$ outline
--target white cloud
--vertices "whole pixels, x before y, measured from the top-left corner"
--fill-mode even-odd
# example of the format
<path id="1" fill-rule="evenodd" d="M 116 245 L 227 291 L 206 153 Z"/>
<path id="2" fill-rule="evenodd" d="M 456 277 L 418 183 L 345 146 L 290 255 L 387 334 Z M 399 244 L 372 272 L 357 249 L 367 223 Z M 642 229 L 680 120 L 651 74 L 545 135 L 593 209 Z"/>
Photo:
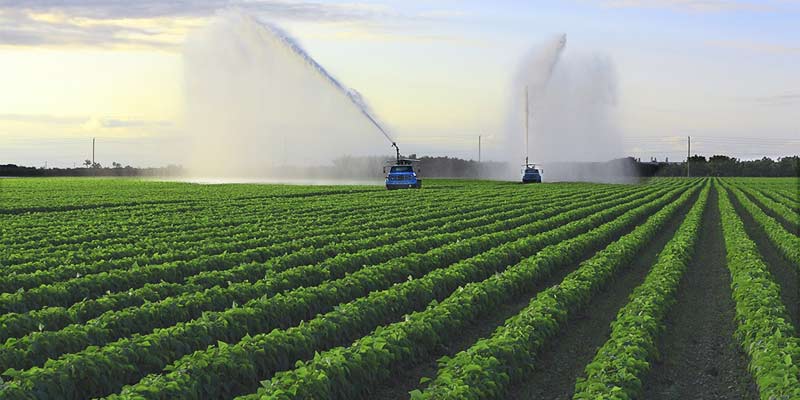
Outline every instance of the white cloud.
<path id="1" fill-rule="evenodd" d="M 163 120 L 152 120 L 128 117 L 107 117 L 67 116 L 43 114 L 0 114 L 0 121 L 46 125 L 68 125 L 79 126 L 87 130 L 126 128 L 165 127 L 173 126 L 172 122 Z"/>
<path id="2" fill-rule="evenodd" d="M 592 0 L 596 3 L 600 3 L 603 6 L 613 8 L 657 8 L 670 9 L 678 11 L 693 12 L 716 12 L 739 11 L 774 11 L 778 9 L 783 5 L 788 5 L 788 2 L 761 1 L 743 0 Z"/>
<path id="3" fill-rule="evenodd" d="M 98 21 L 79 19 L 60 14 L 41 15 L 24 11 L 0 9 L 0 45 L 25 46 L 54 45 L 73 45 L 77 44 L 103 47 L 122 44 L 150 47 L 159 47 L 175 45 L 166 40 L 163 35 L 170 27 L 171 23 L 165 22 L 160 29 L 144 29 L 138 26 L 134 21 L 120 22 Z"/>
<path id="4" fill-rule="evenodd" d="M 740 98 L 737 100 L 764 106 L 791 106 L 800 104 L 800 92 L 787 92 L 783 93 L 770 95 L 745 97 Z"/>
<path id="5" fill-rule="evenodd" d="M 87 118 L 68 116 L 64 116 L 41 114 L 10 114 L 0 114 L 0 121 L 46 124 L 76 124 L 84 122 Z"/>
<path id="6" fill-rule="evenodd" d="M 438 21 L 462 17 L 462 12 L 443 9 L 426 10 L 411 14 L 403 13 L 390 6 L 371 3 L 323 3 L 311 1 L 261 0 L 210 0 L 176 1 L 144 0 L 140 1 L 88 0 L 69 1 L 41 0 L 25 1 L 13 0 L 0 3 L 0 46 L 69 46 L 74 45 L 100 47 L 124 46 L 170 48 L 177 46 L 181 42 L 184 32 L 193 25 L 189 21 L 207 18 L 220 10 L 235 8 L 257 17 L 277 21 L 343 23 L 380 35 L 387 29 L 397 30 L 396 21 Z M 393 32 L 392 36 L 403 35 L 403 31 Z M 431 38 L 438 41 L 444 38 Z"/>
<path id="7" fill-rule="evenodd" d="M 750 52 L 781 54 L 800 54 L 800 46 L 791 46 L 778 43 L 765 42 L 761 41 L 743 40 L 710 40 L 705 42 L 708 45 L 715 47 L 726 48 L 736 50 L 742 50 Z"/>
<path id="8" fill-rule="evenodd" d="M 216 10 L 233 7 L 242 9 L 249 12 L 266 14 L 276 17 L 284 17 L 296 19 L 325 20 L 349 20 L 396 14 L 386 6 L 362 3 L 332 4 L 307 1 L 259 0 L 252 1 L 242 0 L 194 0 L 174 1 L 152 0 L 125 1 L 103 0 L 13 0 L 3 2 L 3 8 L 30 12 L 65 13 L 70 15 L 97 19 L 146 18 L 186 16 L 205 16 L 213 14 Z"/>

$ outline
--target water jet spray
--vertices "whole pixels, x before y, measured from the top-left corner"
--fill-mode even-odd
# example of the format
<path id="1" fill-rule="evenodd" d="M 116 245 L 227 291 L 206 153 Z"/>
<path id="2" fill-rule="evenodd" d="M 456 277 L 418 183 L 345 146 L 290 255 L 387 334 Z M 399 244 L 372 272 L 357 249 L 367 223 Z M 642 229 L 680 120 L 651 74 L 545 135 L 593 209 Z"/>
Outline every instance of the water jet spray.
<path id="1" fill-rule="evenodd" d="M 519 165 L 519 161 L 528 157 L 528 163 L 535 161 L 548 165 L 548 181 L 568 181 L 581 180 L 598 182 L 623 181 L 627 171 L 611 168 L 603 169 L 585 167 L 591 163 L 604 162 L 624 155 L 620 131 L 617 124 L 616 101 L 617 86 L 613 64 L 608 57 L 594 52 L 584 53 L 566 49 L 566 35 L 560 34 L 535 45 L 520 61 L 519 67 L 510 85 L 509 113 L 506 122 L 506 161 L 511 165 Z M 518 178 L 519 169 L 508 168 L 508 179 Z M 528 140 L 530 146 L 519 146 L 524 139 L 520 135 L 530 136 Z M 524 90 L 528 87 L 528 107 Z M 522 130 L 524 122 L 528 132 Z M 525 113 L 529 113 L 527 124 Z"/>
<path id="2" fill-rule="evenodd" d="M 536 168 L 535 164 L 531 164 L 529 160 L 529 115 L 530 111 L 529 90 L 529 85 L 525 84 L 525 157 L 524 170 L 522 179 L 522 183 L 537 182 L 541 183 L 541 170 Z M 534 82 L 534 87 L 540 97 L 541 96 L 552 76 L 555 67 L 566 44 L 566 34 L 561 34 L 558 38 L 553 53 L 546 64 L 541 82 Z"/>
<path id="3" fill-rule="evenodd" d="M 346 87 L 334 77 L 305 51 L 297 42 L 281 29 L 273 25 L 264 23 L 253 19 L 256 22 L 262 25 L 266 28 L 284 43 L 289 48 L 322 76 L 330 83 L 344 94 L 359 110 L 383 135 L 395 148 L 396 146 L 393 139 L 371 114 L 370 109 L 359 92 L 354 89 Z"/>
<path id="4" fill-rule="evenodd" d="M 193 176 L 252 176 L 281 178 L 316 177 L 328 163 L 335 163 L 341 171 L 342 164 L 337 162 L 348 157 L 371 157 L 386 139 L 392 148 L 398 146 L 389 131 L 385 129 L 357 91 L 345 86 L 316 61 L 292 38 L 278 27 L 236 10 L 226 10 L 217 14 L 206 26 L 191 33 L 184 44 L 185 124 L 191 138 L 187 168 Z M 350 164 L 348 174 L 371 175 L 366 164 Z M 370 133 L 375 129 L 385 138 Z"/>

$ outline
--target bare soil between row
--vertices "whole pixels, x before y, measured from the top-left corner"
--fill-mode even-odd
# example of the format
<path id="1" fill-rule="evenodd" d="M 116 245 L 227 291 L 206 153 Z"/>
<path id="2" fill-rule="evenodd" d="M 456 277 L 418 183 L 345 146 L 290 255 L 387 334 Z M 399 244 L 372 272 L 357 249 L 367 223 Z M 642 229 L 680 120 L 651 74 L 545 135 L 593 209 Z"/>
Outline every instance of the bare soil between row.
<path id="1" fill-rule="evenodd" d="M 718 201 L 719 192 L 715 188 L 710 194 L 708 205 L 705 212 L 695 254 L 679 286 L 676 303 L 668 314 L 666 322 L 667 328 L 659 342 L 660 359 L 653 363 L 649 374 L 643 380 L 643 392 L 641 398 L 658 400 L 675 399 L 758 399 L 757 391 L 753 380 L 747 369 L 748 359 L 733 336 L 736 326 L 734 319 L 735 311 L 730 288 L 731 280 L 727 265 Z"/>
<path id="2" fill-rule="evenodd" d="M 410 391 L 417 389 L 423 390 L 427 385 L 419 382 L 423 377 L 434 378 L 438 369 L 438 360 L 445 356 L 452 356 L 468 348 L 481 338 L 490 336 L 494 330 L 506 320 L 517 314 L 528 305 L 537 293 L 562 281 L 566 275 L 576 269 L 579 262 L 554 271 L 552 275 L 536 284 L 524 295 L 497 308 L 493 314 L 471 325 L 460 333 L 457 338 L 438 350 L 435 354 L 406 369 L 398 369 L 397 373 L 391 381 L 385 382 L 374 390 L 370 395 L 370 399 L 407 399 Z M 587 252 L 581 257 L 581 261 L 587 259 L 606 246 L 602 245 Z M 626 230 L 623 235 L 633 230 L 635 226 L 643 222 L 644 217 Z M 676 214 L 684 214 L 688 206 L 681 210 Z M 676 229 L 677 225 L 669 229 Z"/>

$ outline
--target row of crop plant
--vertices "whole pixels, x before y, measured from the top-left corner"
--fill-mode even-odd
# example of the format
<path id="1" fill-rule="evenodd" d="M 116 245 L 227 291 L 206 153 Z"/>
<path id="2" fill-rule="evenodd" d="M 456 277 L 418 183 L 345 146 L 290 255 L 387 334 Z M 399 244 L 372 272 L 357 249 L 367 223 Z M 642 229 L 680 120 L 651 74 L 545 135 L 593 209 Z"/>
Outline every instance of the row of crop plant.
<path id="1" fill-rule="evenodd" d="M 634 292 L 631 302 L 622 310 L 613 326 L 612 338 L 601 349 L 594 362 L 587 367 L 587 379 L 578 382 L 575 399 L 635 397 L 641 387 L 639 379 L 647 368 L 647 361 L 655 351 L 655 338 L 663 328 L 662 320 L 674 297 L 680 278 L 693 251 L 709 188 L 706 187 L 675 236 L 660 254 L 659 259 L 643 285 Z M 754 244 L 747 236 L 723 189 L 720 201 L 729 266 L 731 271 L 739 324 L 738 336 L 751 356 L 751 370 L 756 378 L 762 399 L 790 399 L 800 396 L 798 378 L 798 342 L 780 299 L 778 287 L 770 278 Z M 554 320 L 558 320 L 559 313 L 545 304 L 567 298 L 580 305 L 581 297 L 564 295 L 548 297 L 546 292 L 536 298 L 543 303 L 539 308 L 530 308 L 541 312 L 522 313 L 496 332 L 491 339 L 479 342 L 469 350 L 446 361 L 437 378 L 425 393 L 413 393 L 412 398 L 477 398 L 502 397 L 504 379 L 508 379 L 508 371 L 524 370 L 530 357 L 517 358 L 532 344 L 540 345 L 543 338 L 535 336 L 537 331 L 548 332 L 547 310 L 554 314 Z M 353 383 L 350 374 L 379 371 L 388 365 L 359 366 L 355 360 L 366 363 L 364 347 L 377 352 L 373 359 L 380 359 L 380 351 L 391 346 L 391 340 L 370 339 L 361 347 L 354 345 L 352 352 L 360 358 L 348 358 L 347 353 L 318 355 L 313 362 L 285 375 L 281 374 L 252 398 L 301 398 L 322 396 L 329 398 L 352 398 L 365 393 L 358 385 L 342 387 L 341 382 Z M 584 289 L 587 294 L 598 279 L 576 279 L 574 290 Z M 592 277 L 611 275 L 609 269 L 596 266 Z M 531 318 L 525 323 L 518 323 L 526 314 Z M 562 282 L 560 289 L 570 285 Z"/>
<path id="2" fill-rule="evenodd" d="M 318 286 L 296 289 L 277 296 L 259 298 L 223 312 L 206 313 L 200 318 L 149 334 L 121 340 L 102 347 L 94 347 L 50 361 L 41 368 L 37 367 L 14 373 L 14 379 L 0 390 L 0 395 L 38 397 L 80 398 L 111 393 L 126 383 L 135 382 L 146 373 L 161 370 L 169 361 L 219 341 L 237 341 L 249 333 L 267 332 L 274 328 L 291 326 L 320 312 L 327 312 L 338 304 L 368 295 L 372 291 L 383 290 L 411 275 L 417 276 L 465 258 L 475 256 L 502 243 L 531 235 L 598 212 L 620 202 L 629 207 L 651 199 L 656 193 L 637 200 L 642 194 L 622 192 L 617 198 L 566 212 L 555 206 L 551 217 L 508 230 L 498 226 L 499 232 L 460 241 L 420 255 L 404 257 L 384 265 L 365 268 L 347 276 Z"/>
<path id="3" fill-rule="evenodd" d="M 217 202 L 232 199 L 260 198 L 266 201 L 285 198 L 300 198 L 371 192 L 381 192 L 380 187 L 372 186 L 325 186 L 253 185 L 194 185 L 176 182 L 157 182 L 140 180 L 40 178 L 42 179 L 4 179 L 3 184 L 4 197 L 0 197 L 0 215 L 15 215 L 36 212 L 54 212 L 108 208 L 115 208 L 176 203 L 207 202 Z M 191 199 L 185 198 L 188 192 L 192 193 Z"/>
<path id="4" fill-rule="evenodd" d="M 26 369 L 25 352 L 42 364 L 51 345 L 54 349 L 81 335 L 110 335 L 91 348 L 79 343 L 60 358 L 23 371 L 9 371 L 10 381 L 0 384 L 0 398 L 83 398 L 109 395 L 113 398 L 283 398 L 370 398 L 371 390 L 395 371 L 412 365 L 460 334 L 461 330 L 527 291 L 555 270 L 580 261 L 589 251 L 613 241 L 558 284 L 537 294 L 525 309 L 471 348 L 441 362 L 438 373 L 425 390 L 412 392 L 412 398 L 503 398 L 512 384 L 531 370 L 537 352 L 563 327 L 569 315 L 586 305 L 602 286 L 620 272 L 682 208 L 691 208 L 645 279 L 612 324 L 612 334 L 576 384 L 575 399 L 625 399 L 638 397 L 642 379 L 657 352 L 656 339 L 664 330 L 664 321 L 695 248 L 710 190 L 717 190 L 738 329 L 735 335 L 750 358 L 750 367 L 762 399 L 800 399 L 800 344 L 780 295 L 780 286 L 769 273 L 732 202 L 738 202 L 784 257 L 797 267 L 797 237 L 778 219 L 784 216 L 770 201 L 792 207 L 760 190 L 744 188 L 737 181 L 708 180 L 687 190 L 686 182 L 652 185 L 637 189 L 609 189 L 592 194 L 572 192 L 570 205 L 537 208 L 537 222 L 512 209 L 492 208 L 503 222 L 489 223 L 479 212 L 453 222 L 439 221 L 445 234 L 420 235 L 404 244 L 374 242 L 372 249 L 355 239 L 351 252 L 296 265 L 279 256 L 281 266 L 247 263 L 186 275 L 181 283 L 163 283 L 176 299 L 159 298 L 139 310 L 111 308 L 95 320 L 85 319 L 58 325 L 58 331 L 29 334 L 7 349 L 9 359 Z M 184 322 L 162 329 L 172 318 Z M 135 332 L 145 334 L 107 343 Z M 184 315 L 180 305 L 187 304 L 192 311 Z"/>
<path id="5" fill-rule="evenodd" d="M 734 195 L 735 198 L 756 222 L 768 238 L 772 245 L 776 247 L 781 254 L 795 266 L 798 273 L 800 273 L 800 237 L 787 230 L 783 225 L 774 218 L 768 215 L 752 201 L 746 196 L 742 192 L 737 186 L 729 185 L 724 185 L 727 190 Z"/>
<path id="6" fill-rule="evenodd" d="M 84 322 L 106 311 L 141 305 L 143 301 L 153 301 L 185 292 L 199 290 L 210 287 L 209 283 L 214 282 L 235 282 L 247 280 L 247 275 L 237 278 L 236 271 L 243 273 L 249 271 L 263 277 L 263 268 L 258 269 L 257 264 L 269 261 L 265 257 L 271 254 L 278 258 L 288 253 L 297 259 L 305 256 L 311 260 L 318 259 L 319 255 L 343 250 L 335 245 L 331 246 L 331 242 L 344 242 L 366 237 L 376 231 L 365 228 L 366 235 L 355 228 L 352 235 L 327 232 L 317 237 L 315 230 L 307 231 L 304 239 L 279 243 L 269 248 L 259 248 L 257 244 L 248 253 L 251 257 L 242 259 L 235 255 L 222 254 L 216 257 L 208 257 L 194 262 L 214 263 L 226 265 L 237 265 L 242 262 L 251 262 L 233 271 L 229 269 L 223 274 L 208 271 L 186 278 L 190 281 L 180 285 L 164 282 L 143 285 L 141 289 L 124 288 L 121 292 L 107 293 L 96 299 L 87 298 L 67 308 L 60 306 L 52 306 L 39 310 L 41 306 L 53 303 L 27 303 L 22 300 L 24 293 L 17 293 L 0 297 L 6 297 L 5 304 L 10 304 L 5 311 L 16 311 L 20 313 L 7 313 L 0 317 L 0 338 L 13 337 L 21 329 L 30 329 L 41 324 L 47 330 L 65 326 L 64 322 L 75 323 Z M 424 217 L 422 221 L 405 225 L 410 230 L 416 230 L 431 226 Z M 432 218 L 433 222 L 446 223 L 448 217 Z M 403 223 L 405 218 L 400 219 L 388 218 L 388 223 Z M 481 213 L 472 211 L 462 215 L 470 217 Z M 70 298 L 55 303 L 68 305 Z M 496 209 L 484 206 L 480 208 L 488 212 Z M 288 261 L 286 257 L 282 257 L 280 263 Z M 510 203 L 505 207 L 512 207 L 517 203 Z M 274 238 L 267 243 L 275 243 Z M 25 325 L 29 328 L 18 328 Z M 35 311 L 25 312 L 30 309 Z"/>
<path id="7" fill-rule="evenodd" d="M 29 368 L 62 354 L 78 351 L 90 345 L 100 345 L 116 339 L 197 318 L 205 311 L 218 311 L 266 295 L 273 295 L 296 287 L 316 285 L 325 280 L 335 279 L 360 269 L 363 265 L 385 262 L 397 257 L 427 251 L 460 240 L 529 223 L 547 214 L 531 214 L 527 212 L 538 208 L 522 209 L 513 206 L 509 211 L 493 213 L 491 208 L 482 210 L 480 216 L 471 219 L 467 214 L 451 215 L 445 219 L 426 219 L 416 224 L 424 224 L 427 229 L 407 231 L 403 236 L 404 240 L 393 242 L 394 236 L 389 234 L 325 246 L 326 251 L 313 252 L 315 259 L 301 252 L 295 254 L 299 257 L 282 256 L 268 264 L 267 279 L 251 284 L 248 280 L 265 276 L 264 266 L 246 264 L 224 271 L 225 275 L 188 283 L 192 289 L 199 285 L 210 289 L 186 293 L 163 300 L 115 312 L 108 312 L 83 324 L 74 324 L 57 331 L 34 332 L 18 340 L 8 340 L 0 349 L 0 364 L 6 368 Z M 228 272 L 255 267 L 260 267 L 259 271 L 242 276 L 233 275 Z M 238 285 L 230 282 L 245 281 Z"/>
<path id="8" fill-rule="evenodd" d="M 310 357 L 315 351 L 346 343 L 375 328 L 388 318 L 392 320 L 422 307 L 430 301 L 440 300 L 459 286 L 484 279 L 546 246 L 551 246 L 597 226 L 635 205 L 623 203 L 582 219 L 569 223 L 558 228 L 494 247 L 489 251 L 439 270 L 435 270 L 421 277 L 353 301 L 297 327 L 246 338 L 234 346 L 220 346 L 185 357 L 169 367 L 167 375 L 152 375 L 136 385 L 122 391 L 124 397 L 156 392 L 159 398 L 217 398 L 234 395 L 255 389 L 259 380 L 270 377 L 273 373 L 289 367 L 295 359 Z M 202 384 L 209 381 L 227 381 L 229 385 L 217 388 L 207 388 Z M 393 310 L 387 316 L 387 309 Z"/>
<path id="9" fill-rule="evenodd" d="M 368 231 L 366 235 L 342 235 L 337 237 L 334 243 L 321 242 L 318 248 L 304 248 L 292 253 L 287 252 L 263 262 L 240 264 L 226 270 L 205 271 L 186 278 L 186 282 L 182 284 L 167 283 L 147 284 L 138 289 L 125 290 L 121 293 L 109 293 L 97 299 L 86 299 L 67 308 L 61 307 L 51 307 L 28 313 L 9 313 L 0 317 L 0 338 L 16 337 L 15 333 L 28 329 L 28 333 L 34 331 L 40 324 L 47 330 L 57 329 L 71 323 L 83 323 L 107 311 L 140 306 L 146 301 L 151 302 L 185 293 L 197 292 L 218 285 L 229 286 L 233 283 L 260 279 L 268 272 L 280 271 L 310 262 L 322 262 L 334 254 L 338 257 L 343 257 L 354 251 L 366 250 L 380 244 L 384 247 L 395 244 L 395 242 L 386 243 L 386 236 L 373 240 L 353 240 L 368 236 L 375 231 Z M 405 225 L 409 231 L 404 234 L 400 243 L 439 232 L 456 232 L 461 228 L 475 227 L 492 221 L 485 215 L 511 207 L 511 211 L 495 214 L 507 217 L 514 217 L 510 223 L 524 223 L 534 217 L 527 215 L 541 209 L 542 204 L 550 202 L 548 197 L 541 200 L 529 201 L 526 207 L 517 207 L 515 203 L 503 203 L 503 205 L 483 207 L 481 211 L 440 218 L 420 218 L 420 221 Z M 597 192 L 588 198 L 596 201 L 612 195 L 612 192 Z M 583 193 L 562 195 L 564 201 L 570 201 L 587 195 Z"/>
<path id="10" fill-rule="evenodd" d="M 657 339 L 665 328 L 664 320 L 667 312 L 675 301 L 679 283 L 694 253 L 711 184 L 707 184 L 697 201 L 689 212 L 674 236 L 659 254 L 657 261 L 652 267 L 643 284 L 636 288 L 630 297 L 630 302 L 620 310 L 615 320 L 612 324 L 610 338 L 598 351 L 592 362 L 585 367 L 586 378 L 579 379 L 575 391 L 574 399 L 626 399 L 635 398 L 640 392 L 642 385 L 641 379 L 649 369 L 649 362 L 657 356 Z"/>
<path id="11" fill-rule="evenodd" d="M 743 186 L 739 189 L 744 192 L 752 198 L 766 209 L 778 216 L 786 222 L 792 232 L 797 232 L 800 225 L 800 215 L 789 207 L 764 195 L 761 191 L 752 189 L 745 186 Z"/>
<path id="12" fill-rule="evenodd" d="M 346 219 L 339 221 L 340 225 L 332 227 L 330 223 L 325 223 L 315 228 L 305 228 L 304 224 L 283 226 L 271 230 L 254 232 L 243 240 L 211 241 L 209 246 L 199 240 L 194 248 L 189 241 L 185 250 L 178 249 L 155 257 L 138 257 L 112 260 L 103 260 L 90 264 L 64 265 L 28 274 L 11 274 L 0 277 L 0 291 L 7 292 L 20 289 L 27 289 L 79 277 L 90 280 L 90 276 L 104 272 L 113 273 L 117 270 L 130 274 L 130 270 L 140 265 L 144 267 L 153 268 L 163 267 L 174 268 L 170 263 L 186 263 L 176 267 L 192 271 L 191 261 L 202 258 L 205 263 L 215 263 L 215 259 L 233 254 L 249 252 L 255 256 L 231 261 L 236 263 L 252 261 L 258 261 L 262 253 L 257 251 L 269 246 L 266 252 L 282 254 L 295 249 L 324 245 L 332 242 L 374 237 L 394 233 L 397 227 L 402 225 L 409 230 L 418 230 L 437 225 L 426 221 L 418 221 L 411 216 L 404 214 L 396 217 L 379 220 L 373 215 L 353 221 Z M 433 207 L 420 209 L 417 220 L 421 214 L 436 223 L 452 217 L 453 212 L 462 213 L 468 216 L 485 213 L 487 208 L 493 208 L 492 204 L 477 206 L 474 203 L 463 208 L 457 207 L 450 213 Z M 523 199 L 513 199 L 503 208 L 509 208 L 514 204 L 523 206 Z M 547 202 L 548 198 L 531 200 L 535 203 Z M 223 269 L 229 264 L 221 263 Z"/>
<path id="13" fill-rule="evenodd" d="M 252 276 L 257 279 L 264 276 L 264 265 L 271 264 L 273 270 L 288 269 L 305 260 L 323 261 L 325 255 L 336 254 L 337 258 L 350 254 L 351 249 L 362 250 L 370 248 L 368 244 L 380 243 L 379 241 L 353 240 L 370 236 L 375 230 L 366 229 L 354 235 L 336 235 L 337 242 L 348 243 L 345 247 L 337 243 L 328 244 L 317 249 L 306 248 L 294 253 L 279 256 L 261 263 L 249 263 L 235 267 L 231 270 L 201 272 L 194 276 L 187 278 L 188 282 L 179 284 L 162 282 L 155 284 L 146 284 L 140 288 L 120 293 L 111 293 L 96 299 L 87 299 L 67 307 L 49 307 L 24 313 L 7 313 L 0 317 L 0 341 L 33 332 L 40 326 L 45 330 L 59 329 L 69 324 L 84 323 L 106 311 L 117 310 L 127 307 L 138 307 L 147 302 L 162 300 L 182 294 L 201 292 L 216 285 L 228 285 L 245 297 L 248 292 L 235 282 L 245 282 Z M 455 232 L 458 226 L 477 226 L 482 223 L 488 223 L 485 214 L 495 212 L 499 215 L 510 217 L 533 210 L 538 202 L 534 200 L 532 204 L 528 201 L 528 207 L 516 207 L 516 203 L 505 203 L 501 206 L 483 206 L 477 211 L 464 212 L 459 215 L 438 217 L 438 213 L 431 215 L 421 214 L 414 217 L 421 220 L 404 225 L 410 230 L 402 237 L 406 240 L 411 240 L 418 236 L 413 232 L 420 230 L 420 237 L 443 232 Z M 387 219 L 388 223 L 402 223 L 405 217 Z M 514 212 L 498 212 L 511 207 Z M 216 293 L 207 293 L 208 297 L 217 298 Z M 366 246 L 353 246 L 353 242 L 364 244 Z M 226 302 L 242 301 L 234 298 Z M 154 291 L 164 295 L 154 296 Z M 564 196 L 568 200 L 573 196 Z M 183 306 L 188 307 L 190 303 Z"/>
<path id="14" fill-rule="evenodd" d="M 471 347 L 442 362 L 437 374 L 424 391 L 415 393 L 411 398 L 426 399 L 474 399 L 503 398 L 513 381 L 521 378 L 534 367 L 536 353 L 554 337 L 570 315 L 588 303 L 594 295 L 643 249 L 679 210 L 688 203 L 695 191 L 685 191 L 679 199 L 665 206 L 648 218 L 647 222 L 638 226 L 631 232 L 621 237 L 589 259 L 584 261 L 560 283 L 541 292 L 517 315 L 495 330 L 491 337 L 479 340 Z"/>
<path id="15" fill-rule="evenodd" d="M 585 367 L 585 378 L 579 378 L 573 399 L 633 399 L 639 396 L 643 379 L 657 353 L 657 337 L 663 332 L 666 313 L 674 302 L 680 280 L 694 251 L 708 189 L 706 188 L 700 199 L 689 213 L 673 239 L 668 243 L 642 285 L 635 289 L 628 304 L 621 309 L 612 325 L 611 337 L 598 351 L 593 361 Z M 774 282 L 759 254 L 756 245 L 746 234 L 743 223 L 735 211 L 724 188 L 717 186 L 720 191 L 719 201 L 728 265 L 731 274 L 733 295 L 735 301 L 738 327 L 736 334 L 743 348 L 750 356 L 750 370 L 756 381 L 761 399 L 800 399 L 800 342 L 793 326 L 788 321 L 788 312 L 781 300 L 779 285 Z M 773 234 L 774 243 L 780 247 L 781 240 L 796 241 L 797 237 L 786 232 L 783 227 L 759 209 L 737 188 L 728 187 L 765 230 L 770 227 L 781 235 Z M 785 252 L 788 259 L 793 253 Z"/>
<path id="16" fill-rule="evenodd" d="M 719 202 L 723 232 L 726 248 L 728 267 L 731 273 L 733 297 L 736 304 L 737 337 L 750 357 L 750 370 L 755 379 L 762 399 L 800 399 L 800 340 L 795 329 L 789 321 L 787 310 L 780 297 L 780 286 L 774 281 L 760 255 L 756 244 L 748 237 L 741 219 L 737 214 L 723 187 Z"/>
<path id="17" fill-rule="evenodd" d="M 798 237 L 786 231 L 783 226 L 753 203 L 736 185 L 715 185 L 720 192 L 719 202 L 728 266 L 731 276 L 732 295 L 736 305 L 737 337 L 743 348 L 750 356 L 750 370 L 757 384 L 760 398 L 766 400 L 800 398 L 800 341 L 794 328 L 789 321 L 786 305 L 781 302 L 780 288 L 768 271 L 755 244 L 748 236 L 728 196 L 729 191 L 766 233 L 772 243 L 796 266 L 800 266 Z M 694 249 L 701 218 L 702 206 L 699 202 L 689 214 L 676 235 L 666 247 L 643 284 L 634 291 L 628 304 L 621 310 L 612 326 L 611 338 L 600 348 L 594 359 L 585 369 L 586 377 L 577 381 L 574 399 L 635 399 L 640 395 L 643 378 L 657 354 L 657 336 L 664 331 L 664 317 L 674 301 L 679 282 Z"/>
<path id="18" fill-rule="evenodd" d="M 263 212 L 264 204 L 232 205 L 227 214 L 235 214 L 224 218 L 192 213 L 188 225 L 176 220 L 172 210 L 162 215 L 155 211 L 148 216 L 164 228 L 142 230 L 136 221 L 128 221 L 125 216 L 110 216 L 106 218 L 111 222 L 116 222 L 116 227 L 107 229 L 111 233 L 118 233 L 116 240 L 128 245 L 121 254 L 130 258 L 114 260 L 121 267 L 128 267 L 134 262 L 141 264 L 150 264 L 190 258 L 203 254 L 213 254 L 256 245 L 265 238 L 277 239 L 286 234 L 288 228 L 296 226 L 313 227 L 321 232 L 335 233 L 336 223 L 346 233 L 346 227 L 368 224 L 378 226 L 382 221 L 374 219 L 383 212 L 397 217 L 410 215 L 400 212 L 409 206 L 403 202 L 388 203 L 382 198 L 373 199 L 365 195 L 350 197 L 351 201 L 342 203 L 340 199 L 328 199 L 324 202 L 298 203 L 296 212 L 287 207 L 282 210 L 274 210 L 270 204 L 269 214 Z M 53 249 L 58 246 L 34 244 L 29 252 L 39 251 L 39 259 L 17 265 L 8 260 L 3 261 L 9 273 L 28 273 L 43 269 L 50 271 L 51 267 L 78 263 L 89 264 L 89 262 L 107 259 L 105 251 L 122 251 L 103 242 L 95 244 L 93 240 L 83 240 L 93 249 L 102 249 L 97 258 L 82 256 L 75 262 L 58 257 L 58 250 L 42 260 L 41 253 L 42 248 Z M 477 194 L 473 202 L 455 199 L 451 202 L 454 208 L 474 210 L 474 206 L 494 199 L 490 196 Z M 443 216 L 447 210 L 436 207 L 437 201 L 445 200 L 443 194 L 417 205 L 421 213 L 438 212 Z M 146 246 L 159 246 L 163 244 L 168 245 L 171 251 L 154 256 L 145 252 Z M 66 244 L 66 250 L 70 252 L 70 258 L 77 251 L 74 245 Z M 509 202 L 520 198 L 520 194 L 508 195 Z M 19 257 L 25 253 L 14 248 L 13 256 Z M 132 236 L 137 238 L 135 246 L 129 242 Z M 77 225 L 86 223 L 79 220 L 70 224 Z M 72 270 L 67 273 L 73 275 L 81 270 Z M 220 240 L 220 238 L 238 238 L 238 240 Z M 176 241 L 176 232 L 182 233 Z"/>
<path id="19" fill-rule="evenodd" d="M 383 213 L 410 218 L 414 216 L 401 212 L 409 207 L 405 202 L 387 202 L 386 198 L 360 194 L 347 197 L 352 201 L 343 202 L 339 199 L 325 199 L 282 205 L 270 204 L 269 213 L 263 213 L 263 203 L 255 201 L 251 203 L 229 202 L 199 210 L 191 210 L 191 218 L 175 220 L 174 213 L 183 213 L 187 210 L 153 208 L 136 220 L 127 215 L 91 215 L 92 219 L 107 222 L 101 227 L 105 234 L 100 236 L 80 235 L 75 232 L 63 232 L 70 227 L 81 233 L 85 229 L 87 215 L 47 228 L 42 234 L 48 238 L 46 243 L 22 236 L 23 245 L 6 245 L 0 251 L 0 259 L 9 273 L 25 273 L 60 265 L 125 257 L 131 260 L 115 260 L 119 263 L 158 263 L 233 250 L 232 246 L 247 239 L 280 236 L 289 226 L 308 226 L 327 227 L 329 232 L 359 224 L 376 225 L 384 221 L 374 219 Z M 454 211 L 464 208 L 469 210 L 496 198 L 496 193 L 477 193 L 469 199 L 456 198 L 449 201 Z M 416 204 L 420 214 L 435 211 L 443 216 L 449 212 L 437 205 L 449 197 L 441 191 L 421 204 Z M 8 226 L 9 230 L 17 228 L 29 234 L 28 221 L 23 221 L 17 226 Z M 512 201 L 520 198 L 520 193 L 511 193 L 503 198 Z M 53 244 L 53 236 L 67 238 L 65 243 Z M 42 248 L 48 248 L 48 257 L 41 258 Z M 145 258 L 155 252 L 159 257 Z M 136 243 L 131 243 L 132 236 L 137 238 Z M 109 221 L 116 226 L 108 226 Z"/>

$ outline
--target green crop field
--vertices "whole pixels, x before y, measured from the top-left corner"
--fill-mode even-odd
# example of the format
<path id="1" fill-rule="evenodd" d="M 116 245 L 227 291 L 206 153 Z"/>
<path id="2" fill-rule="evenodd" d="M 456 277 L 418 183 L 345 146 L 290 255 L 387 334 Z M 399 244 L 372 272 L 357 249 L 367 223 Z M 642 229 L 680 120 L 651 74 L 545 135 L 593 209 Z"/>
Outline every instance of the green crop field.
<path id="1" fill-rule="evenodd" d="M 721 399 L 800 399 L 800 301 L 798 297 L 800 254 L 798 180 L 778 178 L 657 179 L 638 185 L 567 183 L 528 185 L 474 181 L 427 180 L 424 190 L 387 191 L 381 186 L 205 185 L 127 179 L 0 179 L 0 399 L 453 399 L 688 399 L 701 386 Z"/>

